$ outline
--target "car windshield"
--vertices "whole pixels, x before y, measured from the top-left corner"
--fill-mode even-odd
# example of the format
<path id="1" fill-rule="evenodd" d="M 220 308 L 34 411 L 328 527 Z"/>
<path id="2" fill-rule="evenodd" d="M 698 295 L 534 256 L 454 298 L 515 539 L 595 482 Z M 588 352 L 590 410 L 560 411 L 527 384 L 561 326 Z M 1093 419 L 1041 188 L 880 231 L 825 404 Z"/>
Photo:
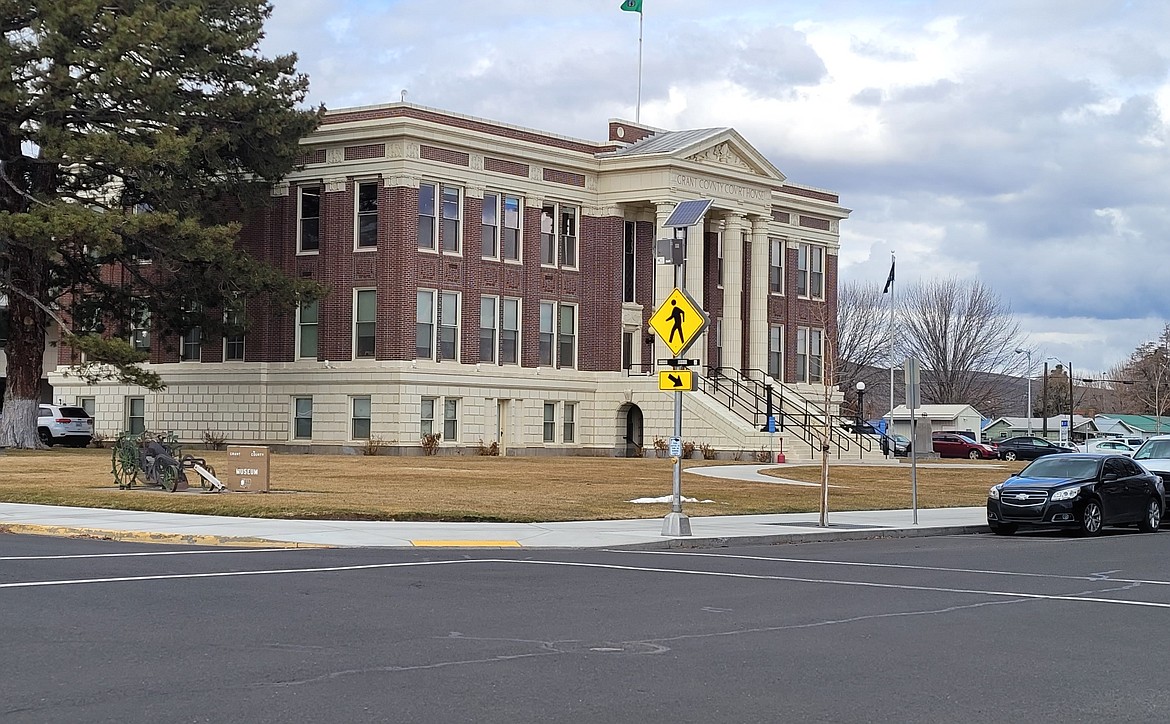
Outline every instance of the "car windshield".
<path id="1" fill-rule="evenodd" d="M 906 436 L 899 434 L 895 434 L 891 437 L 898 442 L 909 442 L 909 440 Z"/>
<path id="2" fill-rule="evenodd" d="M 77 407 L 62 407 L 61 412 L 63 416 L 73 418 L 75 417 L 80 418 L 86 418 L 90 416 L 83 408 Z"/>
<path id="3" fill-rule="evenodd" d="M 1139 450 L 1135 453 L 1134 458 L 1139 460 L 1146 459 L 1159 459 L 1170 458 L 1170 439 L 1164 440 L 1149 440 L 1144 443 Z"/>
<path id="4" fill-rule="evenodd" d="M 1020 477 L 1047 478 L 1088 478 L 1096 475 L 1099 460 L 1073 457 L 1046 457 L 1036 460 L 1020 473 Z"/>

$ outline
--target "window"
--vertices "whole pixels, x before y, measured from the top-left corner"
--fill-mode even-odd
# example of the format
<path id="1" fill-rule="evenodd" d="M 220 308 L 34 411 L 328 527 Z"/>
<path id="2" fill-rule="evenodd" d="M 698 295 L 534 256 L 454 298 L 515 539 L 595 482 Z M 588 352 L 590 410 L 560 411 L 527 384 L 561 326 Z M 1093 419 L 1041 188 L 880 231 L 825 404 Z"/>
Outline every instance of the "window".
<path id="1" fill-rule="evenodd" d="M 298 253 L 317 252 L 319 248 L 320 231 L 321 189 L 318 185 L 309 187 L 299 187 L 298 214 L 299 221 L 298 228 Z"/>
<path id="2" fill-rule="evenodd" d="M 455 186 L 421 183 L 419 191 L 418 247 L 422 249 L 434 250 L 438 248 L 447 253 L 460 253 L 460 215 L 461 197 L 460 188 Z M 441 211 L 441 223 L 436 224 L 436 200 Z M 439 237 L 436 241 L 436 232 Z"/>
<path id="3" fill-rule="evenodd" d="M 243 310 L 237 308 L 226 311 L 224 317 L 224 361 L 244 361 L 245 339 L 244 323 L 245 317 Z"/>
<path id="4" fill-rule="evenodd" d="M 136 435 L 145 432 L 145 397 L 128 397 L 125 401 L 125 407 L 126 415 L 125 422 L 127 432 Z"/>
<path id="5" fill-rule="evenodd" d="M 294 399 L 294 438 L 299 439 L 311 439 L 312 435 L 313 413 L 313 402 L 311 397 L 298 397 Z"/>
<path id="6" fill-rule="evenodd" d="M 810 278 L 809 282 L 810 296 L 815 299 L 824 299 L 824 277 L 825 247 L 813 246 L 810 249 Z"/>
<path id="7" fill-rule="evenodd" d="M 460 253 L 460 188 L 452 186 L 444 185 L 441 188 L 442 211 L 443 217 L 441 231 L 441 251 L 456 254 Z"/>
<path id="8" fill-rule="evenodd" d="M 769 292 L 777 294 L 783 294 L 784 290 L 783 277 L 783 270 L 785 247 L 785 243 L 783 239 L 772 238 L 769 240 L 770 246 L 769 277 Z"/>
<path id="9" fill-rule="evenodd" d="M 443 438 L 448 441 L 454 441 L 458 440 L 458 420 L 459 400 L 456 398 L 447 398 L 444 400 L 443 413 Z"/>
<path id="10" fill-rule="evenodd" d="M 800 382 L 808 382 L 808 328 L 802 327 L 797 327 L 796 352 L 796 358 L 795 381 Z"/>
<path id="11" fill-rule="evenodd" d="M 574 269 L 577 265 L 577 229 L 578 209 L 574 206 L 550 203 L 542 207 L 541 224 L 541 264 L 551 266 L 558 265 Z"/>
<path id="12" fill-rule="evenodd" d="M 716 233 L 716 257 L 715 261 L 716 267 L 716 278 L 718 287 L 722 287 L 724 283 L 723 254 L 723 237 L 722 233 Z"/>
<path id="13" fill-rule="evenodd" d="M 824 267 L 825 247 L 804 243 L 800 243 L 798 248 L 797 291 L 798 296 L 824 299 Z"/>
<path id="14" fill-rule="evenodd" d="M 715 319 L 715 346 L 714 365 L 717 369 L 722 367 L 723 351 L 723 320 L 722 317 Z"/>
<path id="15" fill-rule="evenodd" d="M 796 370 L 796 381 L 811 383 L 821 383 L 823 379 L 823 330 L 800 327 L 797 329 Z"/>
<path id="16" fill-rule="evenodd" d="M 438 398 L 431 398 L 425 397 L 421 399 L 420 424 L 420 437 L 426 437 L 434 432 L 435 406 Z"/>
<path id="17" fill-rule="evenodd" d="M 575 354 L 576 350 L 576 320 L 577 306 L 568 304 L 559 304 L 558 341 L 558 366 L 572 368 L 576 366 Z"/>
<path id="18" fill-rule="evenodd" d="M 575 443 L 576 403 L 566 402 L 563 406 L 563 443 Z"/>
<path id="19" fill-rule="evenodd" d="M 356 233 L 355 244 L 357 248 L 369 248 L 376 247 L 378 242 L 378 190 L 379 184 L 376 180 L 357 183 L 356 204 L 356 220 L 355 227 Z"/>
<path id="20" fill-rule="evenodd" d="M 430 290 L 418 290 L 416 301 L 416 358 L 423 359 L 431 359 L 435 356 L 433 343 L 435 318 L 435 292 Z"/>
<path id="21" fill-rule="evenodd" d="M 554 320 L 555 304 L 551 302 L 541 302 L 539 318 L 539 364 L 543 366 L 553 366 L 553 350 L 555 334 Z"/>
<path id="22" fill-rule="evenodd" d="M 0 350 L 6 346 L 8 336 L 9 320 L 9 311 L 7 306 L 0 306 Z"/>
<path id="23" fill-rule="evenodd" d="M 498 244 L 499 240 L 499 197 L 495 194 L 485 193 L 483 198 L 482 217 L 482 258 L 496 259 L 499 252 Z"/>
<path id="24" fill-rule="evenodd" d="M 539 364 L 549 366 L 554 366 L 554 350 L 556 355 L 555 362 L 556 366 L 567 368 L 575 367 L 577 309 L 575 305 L 562 303 L 541 302 L 539 326 L 540 337 L 539 350 Z"/>
<path id="25" fill-rule="evenodd" d="M 513 298 L 503 298 L 502 303 L 502 312 L 500 336 L 500 349 L 499 360 L 501 364 L 518 364 L 519 360 L 520 340 L 520 300 Z"/>
<path id="26" fill-rule="evenodd" d="M 499 321 L 498 298 L 491 296 L 482 296 L 480 302 L 480 329 L 479 362 L 496 363 L 497 328 Z"/>
<path id="27" fill-rule="evenodd" d="M 193 361 L 199 362 L 201 354 L 201 329 L 198 325 L 188 329 L 182 336 L 180 348 L 180 361 L 186 362 Z"/>
<path id="28" fill-rule="evenodd" d="M 636 223 L 632 221 L 626 221 L 624 225 L 623 286 L 623 301 L 633 303 L 636 297 Z"/>
<path id="29" fill-rule="evenodd" d="M 95 417 L 96 405 L 96 397 L 77 397 L 76 402 L 77 406 L 83 409 L 90 418 Z"/>
<path id="30" fill-rule="evenodd" d="M 436 248 L 435 243 L 436 221 L 435 216 L 435 185 L 422 183 L 419 189 L 418 216 L 418 248 L 434 250 Z"/>
<path id="31" fill-rule="evenodd" d="M 809 332 L 809 383 L 823 383 L 823 331 L 819 329 L 811 329 Z"/>
<path id="32" fill-rule="evenodd" d="M 783 380 L 783 356 L 782 352 L 783 336 L 783 327 L 774 325 L 769 327 L 768 375 L 779 381 Z"/>
<path id="33" fill-rule="evenodd" d="M 372 358 L 375 354 L 376 317 L 377 300 L 376 295 L 376 290 L 370 289 L 355 290 L 354 353 L 355 358 Z"/>
<path id="34" fill-rule="evenodd" d="M 136 351 L 150 353 L 151 345 L 150 333 L 151 317 L 149 310 L 142 309 L 131 319 L 130 336 L 131 344 Z"/>
<path id="35" fill-rule="evenodd" d="M 351 433 L 351 439 L 358 440 L 367 440 L 371 438 L 371 398 L 366 396 L 352 398 Z"/>
<path id="36" fill-rule="evenodd" d="M 556 414 L 556 402 L 545 402 L 543 406 L 543 442 L 548 443 L 555 442 Z"/>
<path id="37" fill-rule="evenodd" d="M 503 259 L 509 261 L 521 261 L 521 223 L 523 202 L 520 197 L 504 195 L 503 200 Z"/>
<path id="38" fill-rule="evenodd" d="M 318 325 L 319 301 L 303 302 L 298 309 L 297 332 L 297 357 L 316 359 L 318 355 Z"/>
<path id="39" fill-rule="evenodd" d="M 634 332 L 623 331 L 622 336 L 622 348 L 621 352 L 622 358 L 622 370 L 628 370 L 633 366 Z"/>
<path id="40" fill-rule="evenodd" d="M 460 318 L 459 305 L 459 293 L 445 292 L 440 295 L 439 323 L 438 332 L 438 360 L 458 360 L 459 322 Z"/>

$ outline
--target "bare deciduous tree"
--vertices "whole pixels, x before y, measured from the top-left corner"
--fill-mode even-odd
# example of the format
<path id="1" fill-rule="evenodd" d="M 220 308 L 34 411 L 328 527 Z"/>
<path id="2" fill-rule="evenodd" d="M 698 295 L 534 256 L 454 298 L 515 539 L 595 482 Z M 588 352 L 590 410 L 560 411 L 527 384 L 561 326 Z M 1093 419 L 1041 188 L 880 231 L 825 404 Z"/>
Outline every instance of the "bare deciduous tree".
<path id="1" fill-rule="evenodd" d="M 856 281 L 841 284 L 838 296 L 836 360 L 836 382 L 841 388 L 849 405 L 856 409 L 856 383 L 863 380 L 868 385 L 881 380 L 872 376 L 875 368 L 890 368 L 890 332 L 888 298 L 877 283 Z M 864 411 L 860 411 L 862 419 L 868 418 Z"/>
<path id="2" fill-rule="evenodd" d="M 1127 361 L 1110 370 L 1109 377 L 1114 381 L 1109 383 L 1118 394 L 1122 411 L 1126 413 L 1165 416 L 1170 409 L 1170 325 L 1166 325 L 1158 339 L 1145 342 L 1137 347 Z"/>
<path id="3" fill-rule="evenodd" d="M 1027 364 L 1015 351 L 1024 341 L 1010 310 L 998 295 L 980 281 L 952 278 L 922 281 L 912 285 L 900 297 L 895 327 L 895 347 L 900 358 L 913 356 L 919 359 L 929 374 L 923 373 L 923 397 L 937 403 L 970 403 L 997 397 L 995 377 L 985 373 L 1020 374 Z"/>

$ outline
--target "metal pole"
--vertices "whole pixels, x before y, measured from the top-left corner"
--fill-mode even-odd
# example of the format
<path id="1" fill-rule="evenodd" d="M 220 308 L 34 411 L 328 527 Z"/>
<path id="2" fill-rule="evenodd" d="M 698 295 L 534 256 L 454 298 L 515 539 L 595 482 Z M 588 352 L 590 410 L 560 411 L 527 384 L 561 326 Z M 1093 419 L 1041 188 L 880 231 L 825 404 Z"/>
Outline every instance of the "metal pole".
<path id="1" fill-rule="evenodd" d="M 691 531 L 689 518 L 682 512 L 681 485 L 681 456 L 675 456 L 673 460 L 671 513 L 667 515 L 663 522 L 662 535 L 671 536 L 690 536 Z M 683 393 L 676 391 L 674 395 L 674 419 L 673 434 L 675 438 L 681 440 L 682 434 L 682 421 Z M 685 289 L 685 277 L 683 264 L 675 264 L 675 286 L 680 289 Z M 687 229 L 678 227 L 675 231 L 675 238 L 683 238 L 685 252 L 690 253 L 686 248 Z"/>
<path id="2" fill-rule="evenodd" d="M 637 99 L 636 114 L 636 122 L 640 123 L 640 113 L 642 82 L 643 52 L 643 12 L 639 10 L 639 48 L 638 71 Z"/>
<path id="3" fill-rule="evenodd" d="M 893 435 L 894 385 L 894 302 L 895 284 L 891 282 L 890 287 L 889 320 L 889 344 L 888 342 L 890 373 L 890 391 L 889 422 L 887 426 L 887 435 Z M 890 441 L 887 458 L 893 459 L 896 455 L 895 445 Z M 894 253 L 891 252 L 892 265 L 895 259 Z"/>
<path id="4" fill-rule="evenodd" d="M 1070 362 L 1068 366 L 1069 384 L 1069 392 L 1070 396 L 1068 418 L 1068 437 L 1067 441 L 1070 446 L 1073 445 L 1073 413 L 1074 409 L 1073 386 L 1073 369 Z"/>
<path id="5" fill-rule="evenodd" d="M 1028 435 L 1032 437 L 1033 431 L 1032 389 L 1031 366 L 1031 351 L 1026 352 L 1028 367 L 1027 394 L 1027 407 Z"/>

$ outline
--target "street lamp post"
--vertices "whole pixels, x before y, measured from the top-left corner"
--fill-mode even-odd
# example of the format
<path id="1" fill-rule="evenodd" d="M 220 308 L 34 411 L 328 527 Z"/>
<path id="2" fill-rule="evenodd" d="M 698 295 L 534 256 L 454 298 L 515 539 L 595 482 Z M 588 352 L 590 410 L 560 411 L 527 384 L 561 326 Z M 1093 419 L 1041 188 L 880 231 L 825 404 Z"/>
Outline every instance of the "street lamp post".
<path id="1" fill-rule="evenodd" d="M 856 390 L 858 398 L 857 415 L 857 424 L 858 432 L 860 432 L 864 421 L 864 405 L 865 383 L 862 381 L 858 381 L 856 385 Z"/>
<path id="2" fill-rule="evenodd" d="M 1031 376 L 1032 364 L 1032 353 L 1031 349 L 1015 348 L 1015 354 L 1025 354 L 1027 361 L 1027 406 L 1026 410 L 1027 426 L 1028 435 L 1032 437 L 1033 431 L 1032 391 L 1032 380 Z"/>

